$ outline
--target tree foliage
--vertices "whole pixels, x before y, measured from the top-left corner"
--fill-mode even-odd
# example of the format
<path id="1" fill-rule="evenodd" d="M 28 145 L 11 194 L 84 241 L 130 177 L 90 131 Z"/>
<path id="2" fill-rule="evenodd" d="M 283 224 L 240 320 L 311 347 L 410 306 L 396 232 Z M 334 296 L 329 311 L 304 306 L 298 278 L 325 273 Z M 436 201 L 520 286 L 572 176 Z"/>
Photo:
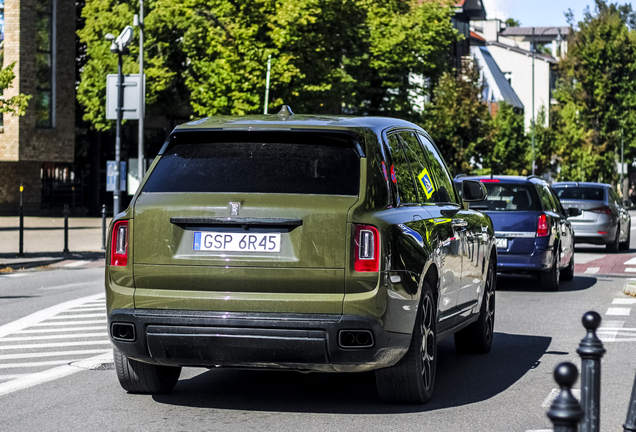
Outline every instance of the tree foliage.
<path id="1" fill-rule="evenodd" d="M 595 0 L 594 13 L 587 10 L 582 21 L 578 23 L 578 29 L 573 28 L 568 37 L 568 54 L 559 64 L 559 83 L 555 96 L 559 103 L 554 119 L 558 152 L 561 158 L 561 177 L 573 180 L 601 181 L 611 181 L 615 174 L 616 149 L 620 147 L 620 133 L 624 131 L 626 143 L 632 146 L 632 156 L 636 135 L 636 33 L 634 29 L 634 15 L 630 5 L 619 6 L 602 0 Z"/>
<path id="2" fill-rule="evenodd" d="M 8 114 L 18 116 L 24 116 L 29 101 L 32 96 L 30 95 L 19 94 L 10 98 L 0 101 L 0 114 Z M 15 77 L 15 73 L 13 72 L 16 62 L 14 62 L 0 69 L 0 94 L 4 92 L 7 88 L 12 88 Z"/>
<path id="3" fill-rule="evenodd" d="M 270 109 L 284 103 L 292 105 L 296 112 L 370 114 L 392 115 L 409 118 L 418 116 L 413 101 L 428 91 L 424 81 L 412 78 L 424 75 L 434 80 L 446 69 L 449 45 L 458 38 L 449 18 L 453 12 L 446 0 L 421 1 L 411 0 L 147 0 L 145 27 L 145 71 L 148 83 L 147 104 L 168 113 L 185 102 L 195 115 L 240 114 L 257 113 L 263 109 L 267 57 L 272 56 L 270 96 Z M 78 97 L 85 111 L 84 119 L 100 130 L 108 129 L 113 124 L 105 119 L 105 74 L 116 72 L 117 56 L 109 52 L 110 43 L 103 38 L 108 32 L 116 35 L 131 21 L 137 6 L 137 0 L 87 0 L 81 15 L 86 19 L 84 28 L 78 31 L 81 41 L 86 44 L 87 61 L 81 72 Z M 137 73 L 138 42 L 132 41 L 130 55 L 124 57 L 124 73 Z"/>
<path id="4" fill-rule="evenodd" d="M 530 147 L 530 142 L 525 132 L 524 117 L 522 113 L 515 111 L 511 105 L 505 102 L 500 102 L 496 114 L 490 122 L 491 132 L 492 149 L 487 156 L 487 161 L 486 165 L 490 167 L 493 174 L 506 175 L 524 175 L 528 173 L 528 169 L 527 157 Z"/>

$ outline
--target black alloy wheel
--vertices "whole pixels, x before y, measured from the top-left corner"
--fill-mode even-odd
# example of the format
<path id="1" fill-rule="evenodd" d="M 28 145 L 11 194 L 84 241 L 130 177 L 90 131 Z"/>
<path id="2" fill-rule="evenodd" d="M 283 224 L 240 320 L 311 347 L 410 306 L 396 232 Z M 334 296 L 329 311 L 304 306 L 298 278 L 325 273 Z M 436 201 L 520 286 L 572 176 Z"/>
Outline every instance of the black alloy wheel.
<path id="1" fill-rule="evenodd" d="M 380 399 L 385 402 L 400 404 L 422 404 L 428 402 L 432 397 L 435 381 L 437 354 L 437 337 L 436 333 L 437 313 L 436 303 L 431 289 L 427 282 L 423 282 L 420 307 L 418 311 L 409 349 L 399 362 L 393 366 L 376 370 L 376 383 Z"/>
<path id="2" fill-rule="evenodd" d="M 631 233 L 631 221 L 628 225 L 627 232 L 627 238 L 625 242 L 621 242 L 619 245 L 619 249 L 625 251 L 630 249 Z"/>
<path id="3" fill-rule="evenodd" d="M 610 243 L 606 245 L 606 249 L 608 252 L 615 253 L 619 251 L 620 247 L 620 225 L 619 223 L 616 229 L 616 234 L 614 240 Z"/>
<path id="4" fill-rule="evenodd" d="M 478 320 L 455 334 L 454 339 L 456 351 L 461 354 L 484 354 L 489 352 L 492 346 L 494 333 L 495 311 L 496 273 L 494 269 L 494 264 L 491 260 L 489 264 L 486 279 L 484 286 L 484 292 Z"/>

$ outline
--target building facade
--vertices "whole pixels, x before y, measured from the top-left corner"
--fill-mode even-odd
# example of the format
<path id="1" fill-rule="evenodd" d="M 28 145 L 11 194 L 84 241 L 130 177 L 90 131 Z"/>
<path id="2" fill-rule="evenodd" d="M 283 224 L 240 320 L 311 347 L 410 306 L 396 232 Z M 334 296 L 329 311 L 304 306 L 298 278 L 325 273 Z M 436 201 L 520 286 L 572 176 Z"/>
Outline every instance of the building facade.
<path id="1" fill-rule="evenodd" d="M 27 213 L 38 213 L 42 206 L 42 198 L 50 181 L 71 181 L 69 165 L 74 158 L 75 96 L 75 2 L 67 0 L 4 0 L 3 18 L 3 68 L 15 62 L 14 71 L 16 76 L 12 88 L 5 90 L 4 97 L 8 98 L 21 93 L 31 96 L 26 113 L 23 117 L 3 115 L 0 133 L 0 214 L 17 214 L 20 184 L 24 185 L 24 205 Z"/>

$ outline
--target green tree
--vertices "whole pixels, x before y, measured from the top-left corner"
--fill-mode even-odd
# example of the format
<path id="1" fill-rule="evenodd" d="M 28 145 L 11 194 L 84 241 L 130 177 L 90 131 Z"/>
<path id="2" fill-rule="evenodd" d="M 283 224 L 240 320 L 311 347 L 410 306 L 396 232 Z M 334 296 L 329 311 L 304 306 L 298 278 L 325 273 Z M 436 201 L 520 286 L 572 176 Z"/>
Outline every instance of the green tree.
<path id="1" fill-rule="evenodd" d="M 554 118 L 553 114 L 548 125 L 548 112 L 544 106 L 541 106 L 537 116 L 535 128 L 535 174 L 539 175 L 547 173 L 552 171 L 556 168 L 558 144 L 557 144 L 555 131 L 553 126 Z M 531 149 L 528 153 L 528 165 L 531 170 L 532 158 Z M 530 132 L 528 135 L 528 142 L 531 138 Z"/>
<path id="2" fill-rule="evenodd" d="M 467 62 L 460 73 L 448 72 L 443 74 L 433 92 L 432 102 L 426 105 L 423 126 L 433 137 L 451 171 L 455 174 L 472 172 L 475 166 L 489 167 L 491 161 L 489 156 L 492 150 L 492 142 L 490 138 L 490 129 L 491 125 L 488 105 L 483 101 L 482 97 L 484 86 L 480 78 L 479 66 L 475 62 Z"/>
<path id="3" fill-rule="evenodd" d="M 521 26 L 521 22 L 512 18 L 509 18 L 505 20 L 505 23 L 507 27 L 517 27 Z"/>
<path id="4" fill-rule="evenodd" d="M 528 170 L 527 157 L 528 151 L 530 147 L 530 143 L 526 136 L 523 113 L 517 111 L 509 104 L 505 102 L 500 102 L 496 113 L 490 121 L 492 148 L 491 152 L 485 157 L 486 161 L 486 165 L 490 167 L 492 174 L 517 175 L 527 174 Z"/>
<path id="5" fill-rule="evenodd" d="M 19 94 L 10 98 L 0 100 L 0 115 L 7 114 L 18 116 L 24 116 L 28 103 L 32 96 L 30 95 Z M 14 62 L 0 69 L 0 94 L 4 93 L 5 90 L 13 87 L 13 82 L 15 79 L 15 73 L 13 72 L 16 62 Z M 0 64 L 2 64 L 1 59 Z"/>
<path id="6" fill-rule="evenodd" d="M 636 136 L 636 36 L 634 28 L 634 16 L 630 5 L 620 6 L 609 4 L 604 0 L 596 0 L 593 13 L 587 10 L 577 28 L 573 27 L 568 37 L 568 54 L 559 64 L 559 80 L 555 97 L 559 102 L 556 115 L 556 137 L 559 147 L 558 152 L 561 158 L 561 177 L 573 180 L 604 181 L 608 182 L 616 177 L 614 164 L 616 156 L 615 150 L 620 144 L 620 131 L 624 130 L 626 143 L 633 147 L 630 152 L 633 156 Z M 569 21 L 574 25 L 573 16 L 570 12 Z"/>

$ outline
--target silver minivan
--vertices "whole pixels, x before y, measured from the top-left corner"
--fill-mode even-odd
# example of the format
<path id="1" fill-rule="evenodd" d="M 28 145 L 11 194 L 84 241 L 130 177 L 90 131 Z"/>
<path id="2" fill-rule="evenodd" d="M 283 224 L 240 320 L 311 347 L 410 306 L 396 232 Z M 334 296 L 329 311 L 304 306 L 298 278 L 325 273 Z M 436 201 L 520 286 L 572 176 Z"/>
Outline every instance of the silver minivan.
<path id="1" fill-rule="evenodd" d="M 575 239 L 577 243 L 585 243 L 605 245 L 608 251 L 613 252 L 629 249 L 631 220 L 628 211 L 624 208 L 618 195 L 611 185 L 607 184 L 586 182 L 560 182 L 552 184 L 553 188 L 565 209 L 572 207 L 582 209 L 582 215 L 568 218 L 575 232 Z"/>

